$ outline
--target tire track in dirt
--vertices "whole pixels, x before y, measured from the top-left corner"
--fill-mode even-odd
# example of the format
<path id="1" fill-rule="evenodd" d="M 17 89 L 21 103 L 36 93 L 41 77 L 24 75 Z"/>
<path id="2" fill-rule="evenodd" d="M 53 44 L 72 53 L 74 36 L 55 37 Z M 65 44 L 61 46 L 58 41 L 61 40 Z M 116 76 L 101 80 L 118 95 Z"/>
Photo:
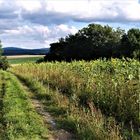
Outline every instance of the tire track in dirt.
<path id="1" fill-rule="evenodd" d="M 63 129 L 57 128 L 57 126 L 55 120 L 51 114 L 44 109 L 45 107 L 42 102 L 38 99 L 37 98 L 30 88 L 30 87 L 27 86 L 24 82 L 19 79 L 19 80 L 22 85 L 24 90 L 28 93 L 32 103 L 34 107 L 38 114 L 40 114 L 42 117 L 46 126 L 47 128 L 48 126 L 49 132 L 48 140 L 77 140 L 74 137 L 74 135 Z"/>

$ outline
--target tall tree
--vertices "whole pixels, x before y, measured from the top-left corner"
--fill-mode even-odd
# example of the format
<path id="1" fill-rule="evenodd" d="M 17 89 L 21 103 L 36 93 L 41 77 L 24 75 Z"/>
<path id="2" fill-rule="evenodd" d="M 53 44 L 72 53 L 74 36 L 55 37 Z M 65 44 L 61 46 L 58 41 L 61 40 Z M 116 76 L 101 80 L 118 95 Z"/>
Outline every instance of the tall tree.
<path id="1" fill-rule="evenodd" d="M 9 66 L 7 58 L 2 56 L 2 52 L 3 52 L 2 48 L 2 44 L 0 40 L 0 69 L 6 70 Z"/>
<path id="2" fill-rule="evenodd" d="M 123 57 L 121 56 L 134 58 L 140 58 L 140 30 L 138 29 L 130 29 L 126 34 L 124 30 L 123 30 L 119 28 L 115 29 L 107 25 L 108 26 L 104 26 L 97 24 L 89 24 L 88 26 L 80 30 L 74 35 L 69 35 L 64 38 L 61 38 L 58 42 L 54 43 L 51 44 L 50 53 L 46 55 L 45 59 L 48 60 L 64 60 L 68 61 L 75 60 L 82 60 L 80 59 L 89 60 L 96 59 L 100 58 Z"/>
<path id="3" fill-rule="evenodd" d="M 131 57 L 140 58 L 140 29 L 131 29 L 126 33 L 128 34 L 123 35 L 121 42 L 120 48 L 121 52 L 121 55 L 127 57 Z"/>

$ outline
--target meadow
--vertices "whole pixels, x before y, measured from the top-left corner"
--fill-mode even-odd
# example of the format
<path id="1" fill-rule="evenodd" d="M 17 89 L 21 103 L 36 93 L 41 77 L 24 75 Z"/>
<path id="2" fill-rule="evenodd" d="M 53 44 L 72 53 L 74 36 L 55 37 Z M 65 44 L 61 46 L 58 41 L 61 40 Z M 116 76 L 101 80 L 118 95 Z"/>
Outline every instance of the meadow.
<path id="1" fill-rule="evenodd" d="M 19 64 L 23 63 L 36 62 L 38 59 L 43 58 L 44 55 L 16 55 L 12 56 L 7 56 L 7 57 L 9 64 Z"/>
<path id="2" fill-rule="evenodd" d="M 140 83 L 140 62 L 134 59 L 129 59 L 125 60 L 115 59 L 107 60 L 97 60 L 88 62 L 82 61 L 74 61 L 70 63 L 64 62 L 50 62 L 37 64 L 33 63 L 29 63 L 15 66 L 9 69 L 9 72 L 13 74 L 28 87 L 33 92 L 40 102 L 41 102 L 45 105 L 45 109 L 52 114 L 56 121 L 58 128 L 62 128 L 66 130 L 75 134 L 77 139 L 84 140 L 117 140 L 128 139 L 136 140 L 140 139 Z"/>

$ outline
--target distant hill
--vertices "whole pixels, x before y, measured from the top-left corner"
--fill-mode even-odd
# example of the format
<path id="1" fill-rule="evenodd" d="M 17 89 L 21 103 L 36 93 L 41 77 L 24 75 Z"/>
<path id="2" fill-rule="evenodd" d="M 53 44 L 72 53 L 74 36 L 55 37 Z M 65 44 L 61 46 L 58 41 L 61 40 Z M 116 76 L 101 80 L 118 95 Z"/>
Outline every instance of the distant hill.
<path id="1" fill-rule="evenodd" d="M 45 48 L 35 49 L 28 49 L 13 47 L 5 47 L 7 48 L 3 48 L 3 55 L 44 55 L 49 52 L 49 48 Z"/>

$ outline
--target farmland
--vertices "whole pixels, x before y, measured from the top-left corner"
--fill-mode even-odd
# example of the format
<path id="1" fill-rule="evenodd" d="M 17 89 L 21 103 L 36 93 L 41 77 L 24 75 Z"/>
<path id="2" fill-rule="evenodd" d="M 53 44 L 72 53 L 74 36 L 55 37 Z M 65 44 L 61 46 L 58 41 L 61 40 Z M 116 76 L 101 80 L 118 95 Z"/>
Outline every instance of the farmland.
<path id="1" fill-rule="evenodd" d="M 18 64 L 31 62 L 35 62 L 39 59 L 43 57 L 45 55 L 16 55 L 12 56 L 7 56 L 8 62 L 11 64 Z"/>
<path id="2" fill-rule="evenodd" d="M 126 139 L 138 140 L 140 137 L 139 131 L 140 123 L 139 111 L 140 105 L 140 65 L 139 61 L 132 59 L 124 60 L 113 59 L 109 60 L 97 60 L 88 62 L 82 61 L 74 61 L 70 63 L 64 62 L 50 62 L 37 64 L 33 63 L 28 63 L 12 67 L 6 72 L 1 71 L 0 83 L 1 87 L 1 120 L 3 121 L 1 127 L 1 135 L 5 136 L 9 139 L 19 139 L 20 137 L 34 139 L 32 138 L 46 139 L 44 135 L 55 134 L 49 130 L 50 124 L 44 126 L 42 114 L 38 115 L 31 98 L 31 93 L 43 106 L 44 110 L 52 116 L 58 130 L 63 129 L 75 135 L 75 139 L 86 140 L 94 140 L 92 139 L 101 140 L 119 140 Z M 30 91 L 28 93 L 27 87 Z"/>
<path id="3" fill-rule="evenodd" d="M 140 0 L 66 0 L 0 0 L 0 140 L 140 140 Z"/>

